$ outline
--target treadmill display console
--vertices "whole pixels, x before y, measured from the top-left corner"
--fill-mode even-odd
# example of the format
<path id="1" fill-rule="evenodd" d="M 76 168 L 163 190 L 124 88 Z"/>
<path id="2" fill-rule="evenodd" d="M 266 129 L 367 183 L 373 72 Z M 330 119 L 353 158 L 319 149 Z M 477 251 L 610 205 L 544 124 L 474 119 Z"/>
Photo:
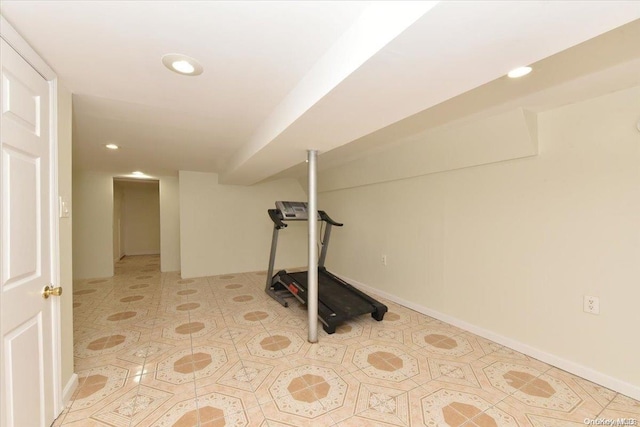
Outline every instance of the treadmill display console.
<path id="1" fill-rule="evenodd" d="M 277 201 L 276 202 L 276 208 L 282 213 L 283 219 L 288 220 L 308 220 L 308 206 L 306 202 Z"/>

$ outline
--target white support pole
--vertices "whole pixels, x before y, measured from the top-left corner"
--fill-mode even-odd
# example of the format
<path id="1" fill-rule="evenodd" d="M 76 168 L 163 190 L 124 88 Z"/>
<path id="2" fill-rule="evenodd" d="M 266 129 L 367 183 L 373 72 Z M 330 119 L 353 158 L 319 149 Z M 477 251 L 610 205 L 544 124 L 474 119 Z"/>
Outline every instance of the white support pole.
<path id="1" fill-rule="evenodd" d="M 307 298 L 308 318 L 308 341 L 311 343 L 317 343 L 318 309 L 318 275 L 317 234 L 317 202 L 316 167 L 317 151 L 313 150 L 308 150 L 308 246 L 308 282 L 307 286 L 308 292 Z"/>

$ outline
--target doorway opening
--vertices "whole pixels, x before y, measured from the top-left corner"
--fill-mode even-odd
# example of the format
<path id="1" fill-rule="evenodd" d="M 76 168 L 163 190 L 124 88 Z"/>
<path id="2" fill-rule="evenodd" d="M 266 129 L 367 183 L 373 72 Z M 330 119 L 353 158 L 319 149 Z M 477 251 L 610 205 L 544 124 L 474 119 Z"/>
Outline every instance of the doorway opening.
<path id="1" fill-rule="evenodd" d="M 145 180 L 118 178 L 113 178 L 113 187 L 114 200 L 113 207 L 113 253 L 114 263 L 127 256 L 146 255 L 160 255 L 160 213 L 159 180 Z"/>

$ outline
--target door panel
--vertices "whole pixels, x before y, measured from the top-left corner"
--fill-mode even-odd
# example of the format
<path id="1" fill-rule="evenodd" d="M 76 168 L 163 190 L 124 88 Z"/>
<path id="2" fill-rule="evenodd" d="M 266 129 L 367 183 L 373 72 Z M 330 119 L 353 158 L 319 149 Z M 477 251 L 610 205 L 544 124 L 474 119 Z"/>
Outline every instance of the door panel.
<path id="1" fill-rule="evenodd" d="M 38 355 L 42 353 L 39 343 L 43 341 L 42 317 L 38 314 L 33 318 L 22 324 L 5 337 L 5 353 L 8 359 L 8 364 L 13 368 L 8 371 L 5 380 L 8 400 L 10 400 L 9 408 L 15 408 L 21 402 L 40 402 L 40 407 L 34 406 L 29 410 L 23 410 L 13 411 L 13 426 L 35 426 L 44 425 L 44 396 L 43 371 L 42 360 Z M 35 371 L 33 366 L 38 367 Z"/>
<path id="2" fill-rule="evenodd" d="M 40 207 L 38 202 L 41 198 L 39 186 L 40 162 L 38 158 L 15 151 L 12 147 L 3 144 L 3 194 L 9 194 L 5 201 L 5 217 L 3 234 L 8 244 L 8 250 L 3 251 L 5 258 L 5 276 L 4 289 L 7 290 L 27 281 L 36 279 L 39 274 L 41 262 L 38 238 L 38 220 L 41 216 Z M 19 186 L 23 190 L 19 192 L 11 191 Z"/>
<path id="3" fill-rule="evenodd" d="M 7 71 L 3 72 L 3 86 L 6 94 L 3 98 L 3 115 L 12 119 L 23 126 L 29 131 L 38 137 L 40 134 L 40 110 L 39 106 L 40 102 L 40 98 L 38 94 L 34 93 L 17 78 Z"/>
<path id="4" fill-rule="evenodd" d="M 52 314 L 56 296 L 45 300 L 41 295 L 43 287 L 52 283 L 51 230 L 51 184 L 50 169 L 51 153 L 49 99 L 49 83 L 3 40 L 1 47 L 1 92 L 2 114 L 0 119 L 1 157 L 0 187 L 2 194 L 0 217 L 2 236 L 0 240 L 2 272 L 0 284 L 1 340 L 0 363 L 2 380 L 0 384 L 1 426 L 49 426 L 54 418 L 54 400 L 53 332 Z"/>

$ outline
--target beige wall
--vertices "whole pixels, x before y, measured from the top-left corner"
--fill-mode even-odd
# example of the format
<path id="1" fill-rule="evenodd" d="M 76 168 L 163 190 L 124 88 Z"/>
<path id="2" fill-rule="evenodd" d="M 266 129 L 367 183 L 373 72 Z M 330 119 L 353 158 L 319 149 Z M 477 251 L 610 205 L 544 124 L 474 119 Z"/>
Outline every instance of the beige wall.
<path id="1" fill-rule="evenodd" d="M 639 117 L 640 87 L 538 114 L 538 156 L 341 190 L 320 193 L 320 205 L 345 226 L 333 235 L 327 263 L 335 272 L 377 289 L 416 308 L 470 325 L 488 335 L 532 352 L 573 371 L 635 397 L 640 398 L 640 371 L 637 367 L 640 344 L 636 329 L 640 322 L 640 137 L 635 125 Z M 584 294 L 600 297 L 601 312 L 598 316 L 582 312 Z M 336 176 L 347 176 L 350 167 L 360 170 L 368 164 L 366 158 L 334 171 Z M 382 253 L 389 257 L 386 268 L 381 261 Z M 366 170 L 367 176 L 376 177 L 376 170 Z"/>
<path id="2" fill-rule="evenodd" d="M 122 245 L 122 252 L 126 256 L 160 254 L 160 217 L 159 186 L 158 181 L 125 181 L 119 183 L 122 190 L 121 215 Z"/>
<path id="3" fill-rule="evenodd" d="M 114 269 L 113 262 L 113 177 L 109 174 L 97 172 L 74 171 L 73 178 L 74 219 L 73 224 L 73 273 L 74 279 L 80 279 L 113 276 Z"/>
<path id="4" fill-rule="evenodd" d="M 73 274 L 72 251 L 72 217 L 59 219 L 59 233 L 60 285 L 64 290 L 63 296 L 60 300 L 61 320 L 61 382 L 63 389 L 70 382 L 74 373 L 73 344 Z M 58 194 L 72 204 L 72 97 L 70 92 L 58 84 L 57 102 L 58 116 Z M 71 210 L 73 217 L 73 208 Z"/>
<path id="5" fill-rule="evenodd" d="M 179 182 L 177 177 L 161 177 L 159 185 L 160 197 L 160 237 L 161 271 L 180 271 L 180 230 L 179 215 L 180 211 L 179 190 Z"/>
<path id="6" fill-rule="evenodd" d="M 348 166 L 318 173 L 318 192 L 327 191 L 385 182 L 458 169 L 538 155 L 536 114 L 521 108 L 516 108 L 499 114 L 475 119 L 464 123 L 452 124 L 431 129 L 405 137 L 394 143 L 393 147 L 380 149 L 357 162 L 351 162 Z"/>
<path id="7" fill-rule="evenodd" d="M 113 256 L 114 262 L 118 261 L 124 254 L 123 240 L 122 219 L 122 211 L 123 191 L 121 183 L 114 181 L 113 196 Z"/>
<path id="8" fill-rule="evenodd" d="M 252 271 L 267 270 L 273 225 L 267 214 L 267 209 L 273 208 L 276 200 L 306 200 L 306 196 L 297 181 L 290 179 L 280 180 L 248 187 L 224 185 L 219 184 L 217 174 L 180 171 L 179 175 L 181 259 L 181 273 L 183 278 Z M 293 223 L 280 233 L 279 247 L 276 266 L 281 268 L 306 265 L 307 250 L 306 223 Z"/>

